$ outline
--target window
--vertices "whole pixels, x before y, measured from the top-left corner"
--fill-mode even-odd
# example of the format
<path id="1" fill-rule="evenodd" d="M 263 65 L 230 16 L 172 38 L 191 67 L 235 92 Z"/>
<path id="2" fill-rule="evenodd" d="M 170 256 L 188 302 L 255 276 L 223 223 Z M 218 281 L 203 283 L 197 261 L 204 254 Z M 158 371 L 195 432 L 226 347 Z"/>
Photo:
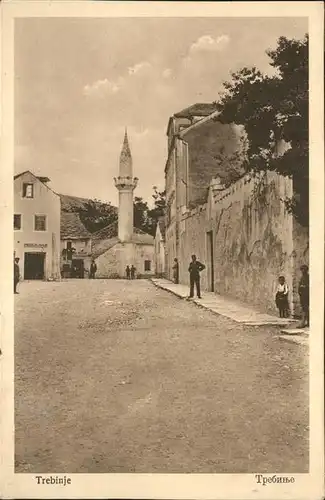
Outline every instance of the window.
<path id="1" fill-rule="evenodd" d="M 144 270 L 146 271 L 150 271 L 151 269 L 151 261 L 149 260 L 145 260 L 144 263 Z"/>
<path id="2" fill-rule="evenodd" d="M 23 186 L 23 197 L 26 198 L 33 198 L 34 196 L 33 184 L 29 183 L 24 183 Z"/>
<path id="3" fill-rule="evenodd" d="M 35 215 L 35 220 L 34 227 L 35 231 L 46 231 L 46 216 L 44 215 Z"/>
<path id="4" fill-rule="evenodd" d="M 21 215 L 19 214 L 14 214 L 14 230 L 21 230 Z"/>

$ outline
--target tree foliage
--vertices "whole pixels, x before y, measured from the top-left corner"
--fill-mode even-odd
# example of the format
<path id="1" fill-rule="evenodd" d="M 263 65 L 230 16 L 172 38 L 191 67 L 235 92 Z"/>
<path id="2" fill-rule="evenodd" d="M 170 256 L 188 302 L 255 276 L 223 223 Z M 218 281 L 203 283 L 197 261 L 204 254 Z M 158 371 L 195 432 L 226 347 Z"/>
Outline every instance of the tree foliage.
<path id="1" fill-rule="evenodd" d="M 159 191 L 155 185 L 152 190 L 154 191 L 152 196 L 153 200 L 153 208 L 149 208 L 149 204 L 139 197 L 135 197 L 134 202 L 134 225 L 145 232 L 154 236 L 155 235 L 156 227 L 158 221 L 160 217 L 164 215 L 166 206 L 166 191 Z"/>
<path id="2" fill-rule="evenodd" d="M 245 166 L 247 170 L 263 171 L 267 169 L 292 178 L 295 192 L 293 199 L 286 201 L 287 207 L 303 225 L 308 225 L 309 158 L 308 126 L 308 35 L 302 40 L 291 40 L 284 37 L 279 37 L 276 49 L 267 51 L 271 65 L 274 69 L 274 75 L 270 76 L 264 74 L 255 67 L 242 69 L 238 72 L 232 74 L 232 81 L 224 83 L 224 92 L 220 100 L 216 105 L 220 115 L 219 119 L 225 123 L 233 123 L 244 125 L 248 140 L 247 156 Z M 281 141 L 285 141 L 289 147 L 283 154 L 277 155 L 276 146 Z"/>
<path id="3" fill-rule="evenodd" d="M 80 219 L 83 223 L 87 230 L 91 233 L 98 231 L 103 228 L 116 221 L 118 216 L 117 213 L 117 209 L 109 203 L 104 203 L 99 201 L 95 199 L 96 200 L 89 200 L 83 207 L 79 209 L 79 213 Z"/>

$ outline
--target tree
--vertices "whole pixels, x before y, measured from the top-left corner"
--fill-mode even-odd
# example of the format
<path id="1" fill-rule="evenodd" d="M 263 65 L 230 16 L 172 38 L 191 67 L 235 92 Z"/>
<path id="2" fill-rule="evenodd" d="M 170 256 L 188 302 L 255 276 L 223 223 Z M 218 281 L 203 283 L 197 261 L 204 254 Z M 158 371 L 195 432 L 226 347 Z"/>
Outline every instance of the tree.
<path id="1" fill-rule="evenodd" d="M 143 199 L 139 197 L 135 197 L 134 202 L 134 226 L 153 236 L 155 235 L 156 228 L 159 218 L 164 215 L 165 211 L 166 203 L 166 192 L 158 190 L 157 186 L 153 186 L 153 191 L 154 191 L 152 196 L 154 203 L 154 207 L 150 209 L 147 202 L 143 201 Z"/>
<path id="2" fill-rule="evenodd" d="M 235 123 L 245 126 L 248 141 L 247 156 L 245 163 L 246 170 L 264 171 L 268 169 L 293 179 L 295 193 L 293 198 L 286 201 L 286 206 L 303 225 L 308 226 L 309 220 L 308 202 L 309 182 L 309 166 L 308 162 L 309 154 L 308 131 L 308 35 L 302 40 L 291 40 L 284 37 L 279 38 L 276 49 L 266 51 L 271 60 L 270 64 L 275 70 L 275 75 L 271 76 L 265 75 L 256 68 L 244 68 L 238 72 L 232 74 L 232 81 L 224 83 L 224 92 L 216 106 L 220 113 L 219 120 L 225 123 Z M 283 155 L 276 155 L 276 145 L 282 140 L 290 146 Z"/>
<path id="3" fill-rule="evenodd" d="M 149 215 L 155 224 L 156 224 L 159 218 L 165 215 L 166 205 L 166 190 L 160 191 L 158 190 L 157 185 L 153 187 L 154 192 L 152 196 L 152 197 L 154 201 L 154 207 L 150 210 L 149 211 Z"/>
<path id="4" fill-rule="evenodd" d="M 151 230 L 151 222 L 148 214 L 149 210 L 148 203 L 144 201 L 142 197 L 135 197 L 134 200 L 134 226 L 139 229 L 140 229 L 145 232 L 150 232 Z"/>
<path id="5" fill-rule="evenodd" d="M 93 233 L 117 221 L 118 216 L 116 207 L 114 207 L 109 203 L 104 203 L 99 201 L 95 199 L 96 200 L 90 200 L 83 205 L 83 207 L 78 210 L 80 218 L 87 230 L 91 233 Z"/>

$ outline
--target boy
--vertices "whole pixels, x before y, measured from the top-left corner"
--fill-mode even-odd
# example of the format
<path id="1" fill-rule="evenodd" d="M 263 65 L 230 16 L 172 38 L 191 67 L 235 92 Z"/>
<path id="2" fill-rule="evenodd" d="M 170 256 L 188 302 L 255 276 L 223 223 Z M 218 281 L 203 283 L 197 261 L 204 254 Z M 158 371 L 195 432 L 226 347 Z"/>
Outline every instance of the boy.
<path id="1" fill-rule="evenodd" d="M 284 276 L 280 276 L 278 280 L 278 284 L 276 292 L 276 298 L 275 296 L 276 305 L 279 311 L 279 314 L 280 318 L 284 318 L 288 316 L 289 309 L 288 294 L 288 287 Z"/>

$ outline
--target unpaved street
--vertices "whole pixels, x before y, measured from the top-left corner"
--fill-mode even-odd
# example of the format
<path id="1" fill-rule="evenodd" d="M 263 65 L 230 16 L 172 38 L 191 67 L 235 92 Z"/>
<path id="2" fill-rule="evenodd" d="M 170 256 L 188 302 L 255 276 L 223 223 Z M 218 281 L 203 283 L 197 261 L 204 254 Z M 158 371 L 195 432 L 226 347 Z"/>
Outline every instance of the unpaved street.
<path id="1" fill-rule="evenodd" d="M 15 336 L 16 472 L 83 472 L 227 473 L 308 472 L 308 361 L 306 348 L 278 341 L 275 327 L 247 327 L 211 313 L 154 287 L 149 281 L 97 280 L 74 280 L 60 283 L 34 282 L 20 284 L 20 295 L 15 296 Z"/>

